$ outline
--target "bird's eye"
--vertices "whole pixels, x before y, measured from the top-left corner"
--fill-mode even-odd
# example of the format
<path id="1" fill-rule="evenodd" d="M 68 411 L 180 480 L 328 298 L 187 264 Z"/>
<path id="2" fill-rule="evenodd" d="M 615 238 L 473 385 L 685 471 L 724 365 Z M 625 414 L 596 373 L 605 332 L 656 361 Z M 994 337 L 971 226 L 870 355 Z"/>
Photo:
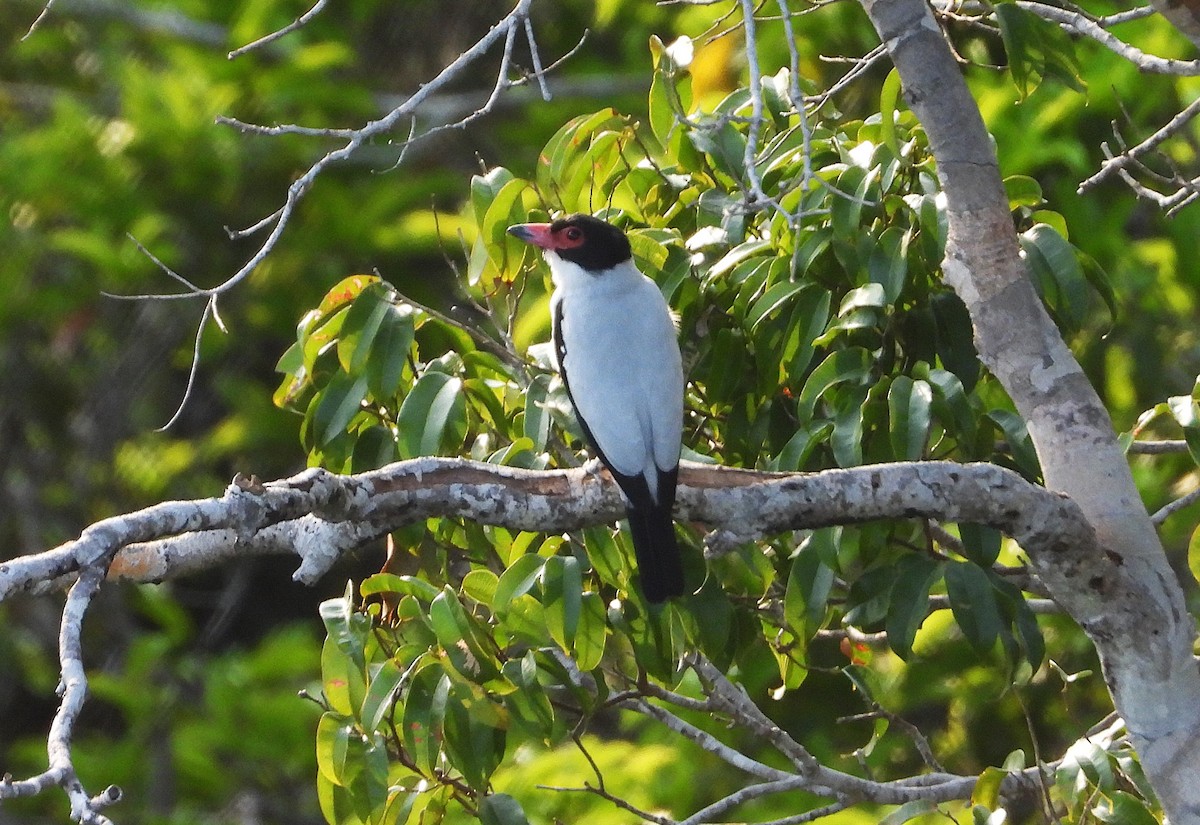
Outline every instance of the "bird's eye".
<path id="1" fill-rule="evenodd" d="M 583 234 L 581 229 L 577 227 L 570 227 L 565 230 L 565 236 L 568 240 L 575 241 L 581 239 Z"/>

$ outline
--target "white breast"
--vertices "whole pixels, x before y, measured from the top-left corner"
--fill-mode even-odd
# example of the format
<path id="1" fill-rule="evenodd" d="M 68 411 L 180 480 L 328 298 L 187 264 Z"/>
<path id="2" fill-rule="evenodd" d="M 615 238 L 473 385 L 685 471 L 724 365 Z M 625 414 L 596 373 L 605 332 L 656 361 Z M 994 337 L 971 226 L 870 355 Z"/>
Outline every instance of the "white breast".
<path id="1" fill-rule="evenodd" d="M 652 493 L 656 493 L 656 469 L 669 470 L 678 464 L 682 429 L 684 382 L 676 330 L 667 304 L 656 284 L 638 271 L 631 261 L 600 273 L 591 273 L 553 254 L 546 255 L 557 288 L 551 302 L 562 307 L 562 337 L 565 348 L 565 363 L 560 365 L 567 378 L 578 413 L 607 459 L 618 472 L 628 475 L 645 474 Z"/>

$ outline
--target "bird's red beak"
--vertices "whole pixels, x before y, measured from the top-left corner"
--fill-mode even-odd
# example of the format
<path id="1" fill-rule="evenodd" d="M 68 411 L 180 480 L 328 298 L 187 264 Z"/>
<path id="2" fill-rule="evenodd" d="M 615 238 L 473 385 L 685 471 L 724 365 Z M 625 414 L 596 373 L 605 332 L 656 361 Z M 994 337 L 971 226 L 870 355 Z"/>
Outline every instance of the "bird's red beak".
<path id="1" fill-rule="evenodd" d="M 533 244 L 543 249 L 550 249 L 554 247 L 554 241 L 551 231 L 551 225 L 547 223 L 529 223 L 527 224 L 519 224 L 508 227 L 507 232 L 520 240 Z"/>

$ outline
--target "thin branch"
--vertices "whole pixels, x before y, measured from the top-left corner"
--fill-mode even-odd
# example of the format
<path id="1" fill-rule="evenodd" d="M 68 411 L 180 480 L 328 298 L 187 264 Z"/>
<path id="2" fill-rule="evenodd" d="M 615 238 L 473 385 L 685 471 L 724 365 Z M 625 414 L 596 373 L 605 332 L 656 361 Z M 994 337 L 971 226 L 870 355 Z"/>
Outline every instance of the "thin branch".
<path id="1" fill-rule="evenodd" d="M 1147 440 L 1145 441 L 1132 441 L 1127 450 L 1128 454 L 1153 454 L 1186 453 L 1189 449 L 1186 440 Z"/>
<path id="2" fill-rule="evenodd" d="M 492 93 L 483 106 L 454 123 L 432 128 L 419 135 L 411 135 L 402 148 L 435 135 L 446 128 L 463 128 L 492 110 L 503 91 L 522 82 L 508 79 L 512 64 L 513 46 L 518 30 L 523 30 L 529 42 L 535 69 L 533 76 L 542 84 L 544 97 L 549 93 L 544 83 L 544 74 L 552 67 L 542 68 L 528 15 L 533 0 L 519 0 L 513 10 L 495 25 L 471 47 L 463 52 L 409 97 L 385 115 L 356 129 L 319 129 L 297 126 L 258 126 L 229 118 L 218 120 L 244 131 L 265 135 L 296 134 L 313 137 L 331 137 L 345 140 L 343 146 L 325 153 L 288 187 L 283 206 L 248 229 L 233 234 L 239 238 L 264 231 L 268 233 L 252 256 L 232 275 L 214 288 L 193 289 L 187 293 L 136 297 L 162 299 L 201 298 L 207 300 L 197 336 L 197 342 L 209 320 L 217 318 L 215 297 L 231 290 L 254 272 L 276 246 L 302 198 L 327 167 L 346 161 L 374 139 L 393 131 L 400 122 L 413 119 L 417 110 L 432 96 L 453 81 L 503 38 L 504 50 Z M 192 390 L 198 365 L 199 347 L 197 343 L 184 399 L 167 427 L 179 419 Z M 304 16 L 305 21 L 319 11 L 320 2 Z"/>
<path id="3" fill-rule="evenodd" d="M 935 772 L 944 773 L 945 769 L 937 759 L 928 740 L 916 725 L 875 703 L 871 711 L 844 718 L 848 721 L 872 720 L 878 718 L 886 719 L 892 725 L 901 728 L 910 739 L 925 764 Z"/>
<path id="4" fill-rule="evenodd" d="M 621 706 L 653 719 L 672 731 L 695 743 L 700 747 L 734 767 L 752 776 L 772 782 L 790 782 L 796 779 L 795 775 L 770 766 L 756 760 L 727 745 L 708 732 L 664 709 L 640 699 L 632 699 L 624 702 Z"/>
<path id="5" fill-rule="evenodd" d="M 184 393 L 175 411 L 169 420 L 156 431 L 160 432 L 166 431 L 176 423 L 182 415 L 194 390 L 198 373 L 203 335 L 210 317 L 216 317 L 216 307 L 217 295 L 212 295 L 207 302 L 198 324 L 194 340 L 192 357 L 186 382 Z"/>
<path id="6" fill-rule="evenodd" d="M 888 56 L 887 48 L 881 44 L 873 49 L 861 58 L 852 59 L 853 66 L 840 78 L 822 93 L 806 99 L 806 103 L 813 105 L 814 111 L 819 110 L 828 101 L 871 70 L 878 64 L 884 62 Z M 821 61 L 832 62 L 831 58 L 820 56 Z"/>
<path id="7" fill-rule="evenodd" d="M 836 802 L 806 812 L 778 819 L 768 820 L 757 825 L 803 825 L 843 811 L 852 805 L 848 802 Z"/>
<path id="8" fill-rule="evenodd" d="M 301 28 L 322 12 L 329 0 L 316 0 L 315 4 L 307 11 L 285 27 L 229 52 L 227 57 L 231 60 L 251 51 L 261 48 Z"/>
<path id="9" fill-rule="evenodd" d="M 1095 22 L 1105 28 L 1109 28 L 1124 23 L 1146 18 L 1155 15 L 1158 11 L 1152 6 L 1149 5 L 1097 18 Z"/>
<path id="10" fill-rule="evenodd" d="M 701 825 L 717 821 L 716 817 L 723 815 L 740 805 L 753 800 L 780 793 L 803 789 L 807 786 L 808 782 L 803 776 L 793 776 L 786 779 L 759 783 L 747 786 L 701 809 L 679 823 L 682 825 Z"/>
<path id="11" fill-rule="evenodd" d="M 1200 487 L 1191 491 L 1180 498 L 1169 503 L 1158 510 L 1151 517 L 1151 521 L 1156 525 L 1161 525 L 1168 518 L 1175 513 L 1195 503 L 1200 500 Z"/>
<path id="12" fill-rule="evenodd" d="M 1144 155 L 1148 154 L 1168 139 L 1183 130 L 1200 112 L 1200 97 L 1176 115 L 1166 124 L 1134 147 L 1124 150 L 1105 161 L 1097 172 L 1081 182 L 1077 188 L 1077 192 L 1082 194 L 1095 187 L 1112 175 L 1128 168 Z"/>
<path id="13" fill-rule="evenodd" d="M 538 82 L 543 101 L 548 102 L 552 99 L 547 85 L 544 71 L 541 62 L 540 55 L 535 38 L 531 20 L 527 15 L 524 19 L 524 27 L 534 69 L 534 75 Z"/>
<path id="14" fill-rule="evenodd" d="M 1046 20 L 1057 23 L 1069 31 L 1088 37 L 1133 64 L 1142 72 L 1180 76 L 1200 76 L 1200 60 L 1185 61 L 1162 58 L 1147 54 L 1113 35 L 1097 22 L 1078 12 L 1029 0 L 1016 0 L 1016 6 Z"/>
<path id="15" fill-rule="evenodd" d="M 50 12 L 55 0 L 46 0 L 45 4 L 37 16 L 21 38 L 22 42 L 27 39 L 33 34 Z"/>

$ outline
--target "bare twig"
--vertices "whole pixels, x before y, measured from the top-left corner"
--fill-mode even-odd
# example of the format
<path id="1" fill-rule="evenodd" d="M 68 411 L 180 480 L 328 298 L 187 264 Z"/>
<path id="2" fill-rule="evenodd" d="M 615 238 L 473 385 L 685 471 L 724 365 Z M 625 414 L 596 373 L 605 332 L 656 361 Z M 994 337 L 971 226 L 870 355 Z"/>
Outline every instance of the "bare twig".
<path id="1" fill-rule="evenodd" d="M 1197 99 L 1176 115 L 1166 124 L 1135 146 L 1114 155 L 1110 153 L 1109 159 L 1104 162 L 1099 170 L 1079 184 L 1077 191 L 1082 194 L 1101 183 L 1111 175 L 1122 171 L 1135 164 L 1138 159 L 1154 150 L 1165 141 L 1183 130 L 1200 112 L 1200 99 Z M 1106 143 L 1103 148 L 1108 148 Z"/>
<path id="2" fill-rule="evenodd" d="M 559 62 L 543 70 L 528 16 L 533 0 L 518 0 L 515 8 L 474 44 L 451 62 L 436 76 L 381 118 L 354 129 L 319 129 L 294 125 L 260 126 L 228 118 L 220 120 L 244 131 L 265 135 L 295 134 L 312 137 L 329 137 L 346 141 L 343 145 L 328 152 L 316 161 L 288 187 L 283 206 L 251 227 L 230 234 L 239 238 L 267 231 L 266 237 L 244 265 L 219 285 L 204 289 L 190 289 L 185 293 L 135 296 L 145 299 L 203 298 L 206 302 L 196 339 L 198 343 L 208 320 L 217 318 L 216 297 L 234 288 L 253 273 L 276 246 L 305 194 L 328 167 L 344 162 L 377 137 L 392 132 L 401 121 L 414 122 L 415 114 L 427 100 L 457 78 L 503 39 L 504 49 L 492 93 L 482 107 L 453 123 L 431 128 L 420 134 L 412 134 L 402 147 L 427 139 L 447 128 L 462 128 L 491 111 L 500 95 L 507 89 L 524 81 L 510 79 L 513 62 L 513 47 L 518 31 L 523 31 L 529 43 L 535 70 L 532 76 L 542 85 L 543 96 L 550 94 L 544 84 L 544 74 Z M 167 427 L 177 421 L 193 391 L 200 349 L 197 343 L 183 400 Z M 318 2 L 303 18 L 305 22 L 320 10 Z"/>
<path id="3" fill-rule="evenodd" d="M 1169 503 L 1158 510 L 1151 517 L 1152 522 L 1157 525 L 1161 525 L 1168 518 L 1175 513 L 1195 503 L 1200 500 L 1200 487 L 1191 491 L 1180 498 Z"/>
<path id="4" fill-rule="evenodd" d="M 50 12 L 55 0 L 46 0 L 45 4 L 26 32 L 21 39 L 22 41 L 27 39 L 33 34 Z"/>
<path id="5" fill-rule="evenodd" d="M 301 28 L 322 12 L 329 0 L 316 0 L 313 6 L 307 11 L 285 27 L 229 52 L 227 56 L 231 60 L 251 51 L 261 48 Z"/>

